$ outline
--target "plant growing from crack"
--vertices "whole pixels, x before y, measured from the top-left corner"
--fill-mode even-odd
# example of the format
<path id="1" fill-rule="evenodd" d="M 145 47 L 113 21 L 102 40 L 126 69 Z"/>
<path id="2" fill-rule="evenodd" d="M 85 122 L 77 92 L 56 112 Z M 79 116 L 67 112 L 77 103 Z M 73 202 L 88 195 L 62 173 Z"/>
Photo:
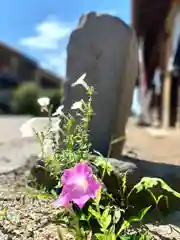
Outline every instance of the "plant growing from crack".
<path id="1" fill-rule="evenodd" d="M 89 235 L 94 235 L 95 239 L 102 240 L 114 240 L 118 239 L 125 240 L 146 240 L 151 239 L 146 228 L 144 228 L 142 222 L 144 218 L 151 210 L 153 206 L 149 206 L 143 209 L 135 216 L 127 216 L 128 209 L 130 208 L 128 201 L 133 192 L 137 194 L 144 190 L 151 195 L 155 203 L 155 206 L 158 211 L 158 206 L 162 198 L 168 199 L 165 195 L 155 196 L 152 190 L 154 186 L 160 184 L 161 188 L 172 194 L 180 199 L 180 194 L 169 187 L 162 179 L 154 178 L 142 178 L 140 182 L 135 185 L 129 193 L 127 191 L 127 178 L 126 173 L 122 179 L 122 184 L 120 193 L 121 197 L 120 203 L 112 194 L 109 194 L 103 182 L 104 176 L 112 174 L 112 167 L 107 160 L 100 153 L 97 157 L 92 157 L 91 146 L 88 140 L 89 134 L 89 122 L 93 116 L 92 99 L 94 93 L 94 89 L 88 86 L 85 80 L 86 74 L 84 74 L 71 86 L 74 87 L 81 85 L 86 90 L 88 98 L 87 103 L 82 99 L 72 105 L 71 110 L 76 112 L 76 117 L 63 112 L 63 106 L 60 106 L 55 113 L 51 113 L 51 108 L 49 105 L 49 100 L 45 97 L 38 100 L 42 111 L 48 112 L 48 121 L 46 125 L 39 124 L 40 130 L 36 129 L 35 122 L 31 120 L 23 127 L 24 131 L 30 132 L 34 132 L 41 146 L 41 152 L 38 167 L 47 171 L 52 179 L 55 179 L 56 187 L 48 188 L 50 195 L 57 199 L 53 205 L 57 206 L 55 220 L 57 224 L 64 224 L 74 232 L 76 240 L 85 240 Z M 64 239 L 59 227 L 58 232 L 59 239 Z M 44 182 L 45 184 L 40 187 L 42 192 L 49 182 Z M 122 139 L 121 137 L 112 141 L 113 144 Z M 139 227 L 135 228 L 133 223 L 140 223 Z M 96 171 L 92 168 L 95 166 Z M 55 189 L 59 189 L 58 193 Z"/>

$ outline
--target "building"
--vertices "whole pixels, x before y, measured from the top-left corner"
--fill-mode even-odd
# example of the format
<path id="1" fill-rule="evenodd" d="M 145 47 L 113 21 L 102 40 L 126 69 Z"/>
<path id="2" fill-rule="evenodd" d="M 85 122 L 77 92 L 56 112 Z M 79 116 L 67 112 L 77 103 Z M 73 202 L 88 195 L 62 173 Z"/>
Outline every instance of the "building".
<path id="1" fill-rule="evenodd" d="M 162 85 L 161 92 L 161 100 L 158 106 L 161 113 L 160 115 L 161 125 L 165 128 L 172 126 L 180 127 L 180 70 L 180 4 L 180 0 L 153 0 L 149 1 L 143 0 L 132 0 L 132 24 L 137 34 L 139 40 L 143 41 L 144 46 L 143 51 L 144 63 L 146 75 L 147 89 L 152 83 L 155 71 L 158 67 L 161 69 L 162 77 L 161 81 Z"/>
<path id="2" fill-rule="evenodd" d="M 17 50 L 10 47 L 1 42 L 0 43 L 0 108 L 7 112 L 5 109 L 8 109 L 9 103 L 13 93 L 13 89 L 17 87 L 21 84 L 28 81 L 35 82 L 42 88 L 59 88 L 62 82 L 62 78 L 61 78 L 50 72 L 39 67 L 36 61 L 34 61 L 17 51 Z"/>
<path id="3" fill-rule="evenodd" d="M 39 67 L 37 63 L 19 52 L 17 50 L 10 47 L 1 42 L 0 43 L 0 79 L 1 77 L 0 86 L 1 90 L 2 88 L 7 86 L 8 88 L 8 83 L 3 82 L 3 76 L 7 79 L 8 79 L 8 75 L 10 80 L 9 83 L 9 87 L 14 84 L 14 85 L 18 85 L 26 81 L 35 81 L 43 88 L 48 88 L 59 87 L 62 82 L 62 79 L 54 74 L 50 72 Z"/>

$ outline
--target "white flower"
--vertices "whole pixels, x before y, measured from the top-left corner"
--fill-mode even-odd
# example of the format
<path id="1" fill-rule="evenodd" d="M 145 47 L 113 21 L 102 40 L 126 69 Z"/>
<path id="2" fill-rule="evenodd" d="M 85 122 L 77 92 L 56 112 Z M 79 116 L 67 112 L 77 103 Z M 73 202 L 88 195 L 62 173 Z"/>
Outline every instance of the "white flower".
<path id="1" fill-rule="evenodd" d="M 20 128 L 21 136 L 24 137 L 31 137 L 35 136 L 35 132 L 42 132 L 46 131 L 47 127 L 48 127 L 49 119 L 48 117 L 39 117 L 37 118 L 33 118 L 25 122 Z M 57 117 L 53 118 L 51 118 L 52 122 L 53 125 L 57 120 Z"/>
<path id="2" fill-rule="evenodd" d="M 43 97 L 41 98 L 40 98 L 37 100 L 38 104 L 42 107 L 47 107 L 50 103 L 50 99 L 47 97 Z"/>
<path id="3" fill-rule="evenodd" d="M 83 101 L 81 98 L 81 100 L 74 103 L 73 104 L 71 108 L 73 110 L 79 109 L 82 110 Z"/>
<path id="4" fill-rule="evenodd" d="M 34 136 L 34 133 L 32 128 L 31 125 L 34 120 L 35 119 L 30 119 L 32 120 L 29 120 L 23 124 L 20 128 L 21 135 L 23 138 L 26 137 L 30 137 Z"/>
<path id="5" fill-rule="evenodd" d="M 83 80 L 86 78 L 86 73 L 83 74 L 83 75 L 79 77 L 77 81 L 72 84 L 71 86 L 74 87 L 78 85 L 82 85 L 87 91 L 89 88 L 88 84 Z"/>
<path id="6" fill-rule="evenodd" d="M 57 115 L 65 117 L 65 115 L 62 110 L 63 110 L 64 106 L 65 105 L 62 105 L 58 107 L 55 113 L 52 114 L 52 116 L 59 116 Z"/>

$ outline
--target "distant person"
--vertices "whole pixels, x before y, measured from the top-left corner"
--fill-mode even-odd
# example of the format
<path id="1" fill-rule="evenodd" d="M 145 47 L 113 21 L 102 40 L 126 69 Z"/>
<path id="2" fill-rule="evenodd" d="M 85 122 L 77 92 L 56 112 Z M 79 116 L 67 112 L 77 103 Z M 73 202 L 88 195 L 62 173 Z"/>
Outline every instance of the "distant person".
<path id="1" fill-rule="evenodd" d="M 156 110 L 152 112 L 156 115 L 153 116 L 153 126 L 158 127 L 160 126 L 161 112 L 161 106 L 160 108 L 161 102 L 161 98 L 162 84 L 162 80 L 161 82 L 162 76 L 162 72 L 160 67 L 157 67 L 154 73 L 153 83 L 154 85 L 154 94 L 153 99 L 154 97 L 153 105 L 153 109 Z"/>
<path id="2" fill-rule="evenodd" d="M 140 114 L 140 110 L 141 106 L 140 106 L 139 91 L 139 79 L 137 78 L 135 86 L 133 93 L 133 97 L 132 106 L 131 108 L 132 114 L 134 117 L 138 117 Z"/>

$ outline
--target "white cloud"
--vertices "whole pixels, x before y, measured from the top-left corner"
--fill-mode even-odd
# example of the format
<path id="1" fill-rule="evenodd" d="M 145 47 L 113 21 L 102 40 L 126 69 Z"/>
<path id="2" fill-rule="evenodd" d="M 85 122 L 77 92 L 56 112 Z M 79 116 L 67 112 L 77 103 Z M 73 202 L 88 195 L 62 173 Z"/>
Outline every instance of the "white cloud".
<path id="1" fill-rule="evenodd" d="M 77 25 L 76 21 L 68 23 L 61 22 L 56 16 L 48 16 L 45 20 L 38 23 L 35 27 L 35 34 L 24 38 L 20 39 L 19 44 L 25 47 L 31 51 L 32 56 L 36 58 L 39 62 L 40 66 L 62 76 L 65 76 L 66 68 L 66 53 L 65 49 L 68 41 L 68 38 L 73 28 Z M 97 12 L 112 14 L 110 15 L 117 15 L 117 10 L 105 10 L 103 11 L 101 10 Z"/>
<path id="2" fill-rule="evenodd" d="M 115 10 L 101 10 L 98 12 L 102 13 L 109 14 L 109 15 L 118 16 L 118 12 Z"/>
<path id="3" fill-rule="evenodd" d="M 51 18 L 47 18 L 45 21 L 41 22 L 35 27 L 36 33 L 34 36 L 30 36 L 22 39 L 18 42 L 22 45 L 28 47 L 32 49 L 49 50 L 54 50 L 58 48 L 59 46 L 59 41 L 69 35 L 72 29 L 71 27 L 66 24 L 62 23 L 56 19 Z"/>
<path id="4" fill-rule="evenodd" d="M 47 18 L 43 21 L 37 24 L 35 28 L 35 35 L 34 35 L 20 39 L 19 44 L 25 47 L 30 50 L 31 54 L 39 61 L 40 66 L 53 72 L 64 77 L 66 69 L 66 53 L 65 49 L 67 44 L 69 35 L 76 24 L 76 22 L 66 23 L 59 21 L 57 17 L 52 17 L 52 16 Z"/>
<path id="5" fill-rule="evenodd" d="M 58 75 L 65 76 L 66 68 L 66 51 L 63 52 L 59 54 L 57 53 L 47 54 L 44 58 L 44 60 L 40 63 L 41 67 L 46 68 L 44 69 L 48 69 L 57 73 Z"/>

